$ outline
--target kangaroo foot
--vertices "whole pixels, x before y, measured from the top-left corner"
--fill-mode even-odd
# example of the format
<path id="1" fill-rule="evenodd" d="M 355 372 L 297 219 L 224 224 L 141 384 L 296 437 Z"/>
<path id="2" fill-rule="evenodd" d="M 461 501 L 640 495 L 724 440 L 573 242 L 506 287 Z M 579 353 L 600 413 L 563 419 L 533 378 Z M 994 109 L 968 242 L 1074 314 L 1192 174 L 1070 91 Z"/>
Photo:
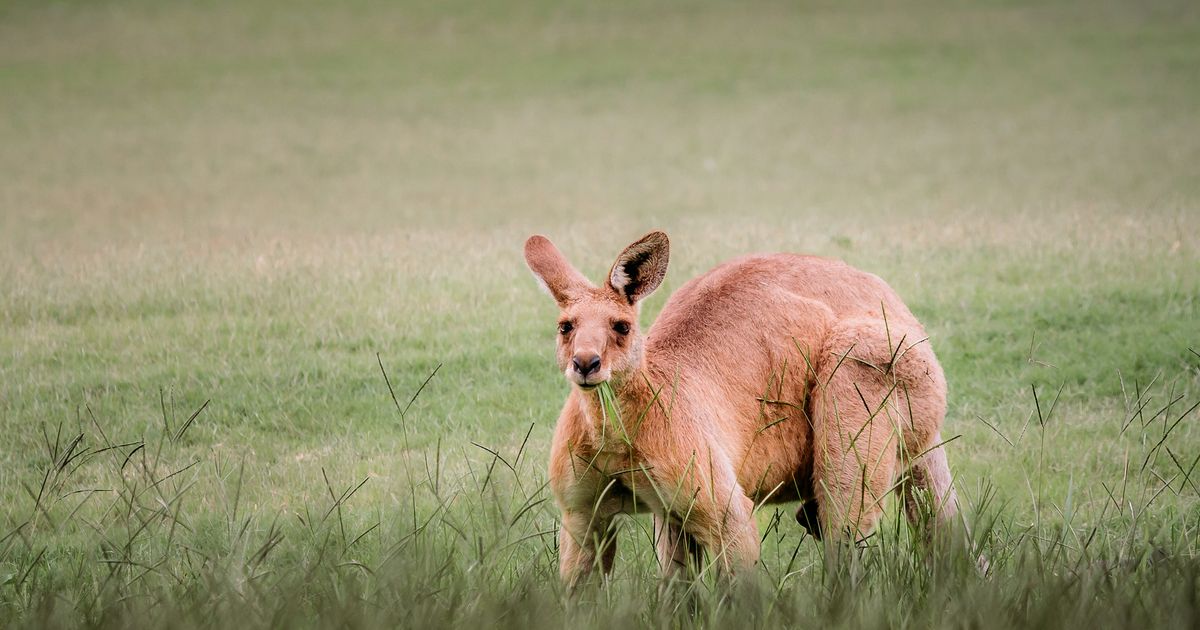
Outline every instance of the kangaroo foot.
<path id="1" fill-rule="evenodd" d="M 796 521 L 805 528 L 814 539 L 821 540 L 822 537 L 819 519 L 819 507 L 817 501 L 815 499 L 805 501 L 796 512 Z"/>

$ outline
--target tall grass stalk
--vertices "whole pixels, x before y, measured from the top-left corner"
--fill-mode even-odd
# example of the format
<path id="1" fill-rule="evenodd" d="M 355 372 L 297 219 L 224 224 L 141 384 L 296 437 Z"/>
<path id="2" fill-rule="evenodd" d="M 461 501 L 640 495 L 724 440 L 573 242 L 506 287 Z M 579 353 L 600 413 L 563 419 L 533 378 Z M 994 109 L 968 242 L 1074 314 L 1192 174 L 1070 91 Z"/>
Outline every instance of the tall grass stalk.
<path id="1" fill-rule="evenodd" d="M 662 596 L 647 536 L 625 536 L 613 578 L 568 597 L 556 578 L 557 518 L 539 459 L 526 456 L 530 432 L 513 448 L 483 445 L 457 453 L 463 466 L 447 477 L 439 445 L 434 464 L 401 488 L 405 499 L 370 505 L 357 498 L 370 480 L 320 468 L 321 491 L 304 505 L 246 505 L 240 495 L 246 477 L 267 471 L 246 469 L 244 461 L 217 454 L 192 460 L 186 445 L 187 428 L 203 421 L 202 408 L 174 428 L 165 411 L 162 431 L 150 439 L 108 435 L 99 417 L 74 434 L 64 424 L 43 428 L 42 466 L 26 475 L 26 517 L 7 524 L 0 539 L 0 624 L 6 627 L 237 627 L 552 626 L 610 627 L 791 625 L 921 627 L 1195 627 L 1198 617 L 1200 525 L 1196 507 L 1195 460 L 1178 457 L 1160 422 L 1135 423 L 1123 446 L 1146 466 L 1129 468 L 1126 479 L 1069 480 L 1062 497 L 1042 488 L 1042 476 L 1055 465 L 1041 452 L 1054 439 L 1048 422 L 1055 405 L 1038 414 L 1039 452 L 1026 458 L 1015 443 L 1012 464 L 1025 470 L 1028 485 L 1037 487 L 1028 523 L 1016 497 L 1004 497 L 991 482 L 960 490 L 971 529 L 970 542 L 929 554 L 913 541 L 894 508 L 876 532 L 857 546 L 828 549 L 789 525 L 783 507 L 763 515 L 763 561 L 756 577 L 730 586 L 703 572 L 683 600 Z M 615 430 L 621 424 L 612 390 L 602 387 L 598 393 Z M 1168 429 L 1195 413 L 1192 404 L 1169 418 Z M 987 575 L 978 572 L 978 553 L 991 561 Z M 623 532 L 648 531 L 643 517 Z M 1163 496 L 1175 497 L 1174 507 L 1156 508 Z"/>

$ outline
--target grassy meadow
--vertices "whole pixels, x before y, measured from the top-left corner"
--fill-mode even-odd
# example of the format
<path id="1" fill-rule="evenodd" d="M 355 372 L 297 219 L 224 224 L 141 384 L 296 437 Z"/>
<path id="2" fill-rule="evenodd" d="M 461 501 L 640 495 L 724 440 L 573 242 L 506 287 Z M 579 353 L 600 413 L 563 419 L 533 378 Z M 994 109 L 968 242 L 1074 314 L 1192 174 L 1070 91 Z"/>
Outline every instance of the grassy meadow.
<path id="1" fill-rule="evenodd" d="M 1200 622 L 1200 9 L 1195 2 L 549 2 L 1 1 L 0 6 L 0 627 L 775 627 L 1196 627 Z M 550 437 L 567 385 L 552 363 L 556 310 L 525 269 L 520 246 L 530 233 L 546 233 L 593 279 L 627 243 L 656 227 L 672 236 L 672 270 L 642 312 L 648 326 L 673 288 L 735 254 L 791 250 L 840 258 L 889 280 L 925 324 L 950 382 L 949 457 L 972 529 L 971 548 L 928 559 L 915 550 L 892 504 L 876 537 L 832 563 L 783 506 L 759 511 L 764 557 L 757 574 L 730 588 L 707 576 L 682 596 L 658 590 L 648 519 L 625 520 L 614 578 L 569 600 L 557 582 L 557 513 L 544 483 Z M 991 561 L 986 576 L 973 568 L 977 552 Z"/>

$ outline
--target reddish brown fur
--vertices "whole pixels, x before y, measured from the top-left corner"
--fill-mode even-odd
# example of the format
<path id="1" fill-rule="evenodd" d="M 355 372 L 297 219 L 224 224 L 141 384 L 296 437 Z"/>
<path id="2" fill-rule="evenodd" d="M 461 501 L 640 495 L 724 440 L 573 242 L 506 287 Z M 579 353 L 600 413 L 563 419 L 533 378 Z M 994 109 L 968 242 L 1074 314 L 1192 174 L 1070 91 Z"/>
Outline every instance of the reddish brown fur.
<path id="1" fill-rule="evenodd" d="M 903 488 L 912 520 L 919 520 L 917 493 L 932 494 L 938 522 L 950 518 L 957 508 L 939 435 L 945 411 L 946 383 L 920 324 L 886 282 L 834 260 L 787 254 L 749 256 L 730 261 L 685 284 L 670 298 L 647 336 L 640 336 L 637 325 L 638 302 L 656 288 L 665 274 L 669 250 L 666 234 L 655 231 L 626 248 L 601 287 L 588 283 L 544 236 L 531 236 L 525 247 L 526 261 L 557 301 L 570 330 L 558 335 L 557 363 L 574 385 L 558 420 L 551 451 L 550 484 L 563 515 L 560 548 L 562 578 L 573 585 L 598 566 L 610 571 L 614 552 L 611 518 L 620 513 L 648 510 L 654 513 L 658 555 L 664 576 L 697 564 L 701 547 L 713 554 L 722 570 L 735 571 L 756 563 L 760 538 L 752 514 L 755 503 L 815 499 L 820 530 L 831 539 L 855 539 L 873 530 L 884 498 L 908 469 L 915 486 Z M 593 385 L 608 380 L 616 396 L 619 419 L 607 417 Z M 585 376 L 574 364 L 586 365 L 599 356 L 599 369 Z"/>

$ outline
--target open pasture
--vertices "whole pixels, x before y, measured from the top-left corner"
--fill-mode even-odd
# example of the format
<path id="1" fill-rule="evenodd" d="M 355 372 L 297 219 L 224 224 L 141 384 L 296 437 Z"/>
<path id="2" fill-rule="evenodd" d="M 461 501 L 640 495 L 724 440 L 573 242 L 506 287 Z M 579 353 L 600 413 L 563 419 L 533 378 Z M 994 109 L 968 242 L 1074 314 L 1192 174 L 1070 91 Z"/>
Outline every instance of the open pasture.
<path id="1" fill-rule="evenodd" d="M 407 2 L 11 2 L 0 3 L 0 627 L 774 626 L 885 627 L 1197 627 L 1200 617 L 1200 21 L 1192 2 Z M 836 257 L 887 279 L 926 326 L 949 380 L 948 451 L 976 549 L 927 562 L 914 550 L 894 504 L 867 545 L 831 565 L 786 508 L 758 511 L 764 554 L 757 577 L 729 592 L 708 576 L 683 598 L 660 597 L 646 518 L 625 520 L 614 579 L 568 602 L 557 580 L 557 512 L 545 486 L 548 442 L 567 386 L 552 362 L 556 312 L 525 268 L 520 247 L 529 233 L 546 233 L 594 280 L 623 246 L 654 227 L 672 236 L 668 279 L 641 312 L 647 327 L 674 288 L 731 256 L 758 251 L 794 251 Z M 974 551 L 991 559 L 988 576 L 975 573 Z"/>

